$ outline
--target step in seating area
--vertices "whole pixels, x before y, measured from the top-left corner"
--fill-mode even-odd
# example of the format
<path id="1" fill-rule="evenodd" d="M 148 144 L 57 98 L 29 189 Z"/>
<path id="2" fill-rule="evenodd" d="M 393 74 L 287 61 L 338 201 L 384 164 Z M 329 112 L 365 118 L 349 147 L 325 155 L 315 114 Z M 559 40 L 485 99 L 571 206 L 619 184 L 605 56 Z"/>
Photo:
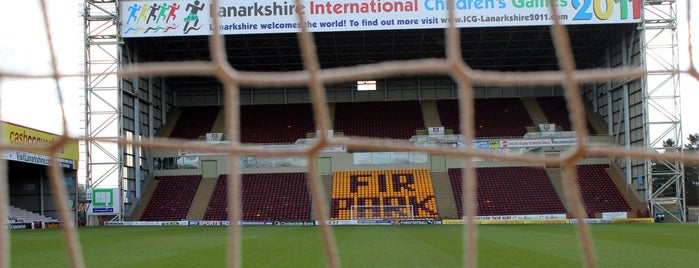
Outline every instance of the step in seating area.
<path id="1" fill-rule="evenodd" d="M 415 218 L 439 218 L 429 169 L 407 169 L 405 170 L 376 170 L 344 171 L 334 172 L 333 178 L 332 198 L 330 212 L 330 218 L 336 220 L 409 218 L 411 214 Z M 411 213 L 408 205 L 412 205 L 412 213 Z"/>
<path id="2" fill-rule="evenodd" d="M 307 133 L 311 132 L 315 132 L 315 128 L 312 108 L 310 104 L 286 104 L 282 105 L 247 105 L 241 106 L 241 143 L 282 144 L 290 144 L 295 142 L 299 139 L 306 138 Z"/>
<path id="3" fill-rule="evenodd" d="M 241 175 L 242 185 L 242 219 L 249 221 L 310 221 L 311 205 L 311 196 L 308 190 L 306 173 L 267 173 L 265 174 L 245 174 Z M 228 175 L 220 175 L 205 214 L 204 220 L 228 220 L 228 211 L 227 207 L 228 197 Z"/>
<path id="4" fill-rule="evenodd" d="M 146 206 L 140 220 L 149 221 L 181 220 L 185 219 L 202 178 L 202 175 L 178 175 L 174 176 L 163 176 L 154 178 L 159 181 L 150 200 Z"/>
<path id="5" fill-rule="evenodd" d="M 8 207 L 8 223 L 21 222 L 29 223 L 40 222 L 58 222 L 58 220 L 50 217 L 33 212 L 10 205 Z"/>
<path id="6" fill-rule="evenodd" d="M 617 187 L 606 169 L 610 166 L 602 164 L 597 164 L 593 165 L 581 165 L 577 166 L 578 182 L 587 213 L 610 212 L 630 212 L 631 208 Z"/>
<path id="7" fill-rule="evenodd" d="M 496 99 L 474 99 L 475 119 L 474 127 L 475 129 L 475 137 L 481 138 L 492 137 L 523 137 L 526 133 L 526 127 L 534 125 L 524 105 L 519 98 L 500 98 Z M 461 134 L 460 125 L 460 114 L 458 100 L 437 100 L 437 107 L 440 118 L 445 128 L 454 130 L 454 134 Z"/>
<path id="8" fill-rule="evenodd" d="M 201 107 L 184 107 L 180 108 L 182 113 L 179 119 L 175 125 L 170 135 L 171 138 L 174 138 L 195 140 L 204 135 L 210 132 L 218 114 L 220 109 L 218 106 L 203 106 Z"/>
<path id="9" fill-rule="evenodd" d="M 335 109 L 334 130 L 337 132 L 342 132 L 347 136 L 355 136 L 379 138 L 401 139 L 405 140 L 409 139 L 416 134 L 416 130 L 425 128 L 424 120 L 421 107 L 419 101 L 390 101 L 388 102 L 367 102 L 335 103 Z"/>
<path id="10" fill-rule="evenodd" d="M 566 210 L 544 168 L 536 167 L 520 166 L 516 167 L 488 167 L 476 169 L 477 183 L 477 216 L 510 215 L 551 214 L 565 214 Z M 455 168 L 447 170 L 449 175 L 460 218 L 464 215 L 462 179 L 462 169 Z"/>

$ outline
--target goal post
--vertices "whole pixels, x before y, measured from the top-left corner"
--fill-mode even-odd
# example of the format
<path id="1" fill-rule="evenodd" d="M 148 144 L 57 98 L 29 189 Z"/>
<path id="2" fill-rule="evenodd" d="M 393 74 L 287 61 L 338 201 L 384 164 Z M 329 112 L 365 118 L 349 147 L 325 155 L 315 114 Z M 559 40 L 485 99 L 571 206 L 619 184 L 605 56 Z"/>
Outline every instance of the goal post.
<path id="1" fill-rule="evenodd" d="M 350 209 L 350 220 L 373 219 L 414 219 L 414 214 L 413 205 L 353 205 Z"/>

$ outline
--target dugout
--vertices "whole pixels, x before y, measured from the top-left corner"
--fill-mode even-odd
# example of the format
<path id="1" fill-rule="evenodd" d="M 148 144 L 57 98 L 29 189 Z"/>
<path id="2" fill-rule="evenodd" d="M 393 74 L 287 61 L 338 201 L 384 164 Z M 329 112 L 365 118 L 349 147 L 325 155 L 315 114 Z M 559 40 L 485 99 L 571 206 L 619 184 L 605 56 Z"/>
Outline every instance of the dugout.
<path id="1" fill-rule="evenodd" d="M 221 21 L 220 29 L 225 39 L 227 60 L 237 71 L 271 73 L 303 70 L 292 9 L 282 7 L 279 14 L 273 6 L 270 12 L 244 12 L 239 10 L 255 10 L 233 1 L 220 1 L 225 13 L 210 10 L 210 2 L 174 1 L 166 3 L 142 1 L 121 1 L 117 8 L 121 15 L 115 36 L 117 65 L 125 67 L 132 64 L 210 60 L 209 35 L 212 29 L 211 18 L 215 13 Z M 343 10 L 339 13 L 316 7 L 313 14 L 307 12 L 307 23 L 313 33 L 320 68 L 333 70 L 365 64 L 446 57 L 444 28 L 447 24 L 446 11 L 433 3 L 440 1 L 390 1 L 395 9 L 390 12 L 371 11 L 371 1 L 355 1 L 358 6 L 370 5 L 365 12 Z M 461 6 L 456 15 L 463 61 L 475 70 L 519 72 L 559 70 L 558 61 L 549 26 L 551 19 L 546 1 L 531 1 L 521 8 L 513 1 L 484 1 L 484 6 Z M 188 75 L 115 77 L 117 82 L 100 88 L 100 76 L 91 77 L 91 95 L 102 96 L 105 88 L 113 88 L 118 92 L 120 120 L 112 134 L 130 140 L 143 140 L 168 133 L 180 107 L 222 106 L 224 96 L 220 83 L 211 75 Z M 566 24 L 577 69 L 644 66 L 644 36 L 646 29 L 642 25 L 640 2 L 619 3 L 606 10 L 575 6 L 570 2 L 561 0 L 559 8 L 561 23 Z M 601 122 L 601 134 L 617 145 L 646 146 L 649 141 L 644 129 L 648 122 L 643 101 L 646 96 L 644 80 L 639 78 L 587 83 L 579 85 L 589 112 Z M 357 91 L 357 80 L 325 83 L 326 95 L 329 103 L 414 100 L 422 103 L 439 100 L 458 99 L 455 81 L 447 75 L 426 71 L 418 74 L 375 77 L 368 75 L 365 80 L 376 80 L 376 91 Z M 148 180 L 160 171 L 155 171 L 154 157 L 162 157 L 161 153 L 142 150 L 135 146 L 114 149 L 118 160 L 116 171 L 103 172 L 121 182 L 126 205 L 140 197 Z M 311 102 L 308 90 L 304 85 L 241 87 L 239 94 L 241 105 L 293 104 Z M 476 99 L 559 97 L 565 93 L 560 85 L 529 86 L 476 84 L 473 91 Z M 645 161 L 626 160 L 618 162 L 629 185 L 648 173 Z M 92 25 L 106 21 L 101 16 L 87 17 L 86 34 L 95 41 L 102 37 Z M 259 0 L 253 4 L 264 7 L 282 4 L 274 1 Z M 97 43 L 85 45 L 89 55 L 102 46 Z M 97 60 L 88 60 L 88 66 L 99 67 Z M 100 184 L 104 177 L 93 178 L 91 184 Z M 100 169 L 88 161 L 87 168 Z M 404 23 L 416 19 L 415 24 Z M 344 168 L 342 163 L 333 167 Z M 335 7 L 329 0 L 326 5 Z"/>

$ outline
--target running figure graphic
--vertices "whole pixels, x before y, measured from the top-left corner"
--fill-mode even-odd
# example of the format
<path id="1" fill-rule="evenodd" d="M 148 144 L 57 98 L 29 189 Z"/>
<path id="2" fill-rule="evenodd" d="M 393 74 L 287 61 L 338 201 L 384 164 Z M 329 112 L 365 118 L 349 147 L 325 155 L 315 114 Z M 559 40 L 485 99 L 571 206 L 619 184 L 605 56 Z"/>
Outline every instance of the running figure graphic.
<path id="1" fill-rule="evenodd" d="M 194 5 L 190 4 L 187 5 L 185 11 L 190 11 L 189 15 L 185 18 L 185 22 L 186 22 L 183 28 L 185 34 L 187 34 L 190 30 L 194 29 L 195 30 L 199 30 L 200 27 L 196 27 L 198 23 L 199 19 L 197 14 L 199 11 L 204 9 L 205 4 L 201 3 L 201 7 L 200 5 L 200 1 L 198 0 L 194 2 Z M 194 21 L 192 22 L 194 22 L 193 26 L 189 27 L 188 27 L 190 22 Z"/>

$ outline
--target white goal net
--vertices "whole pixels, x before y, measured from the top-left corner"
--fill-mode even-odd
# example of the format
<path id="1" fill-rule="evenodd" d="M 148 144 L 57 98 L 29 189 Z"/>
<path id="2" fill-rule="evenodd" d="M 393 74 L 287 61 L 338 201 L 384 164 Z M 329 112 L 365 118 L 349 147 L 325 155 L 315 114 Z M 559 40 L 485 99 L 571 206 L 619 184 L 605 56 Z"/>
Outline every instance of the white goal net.
<path id="1" fill-rule="evenodd" d="M 307 168 L 314 209 L 318 218 L 328 267 L 341 267 L 340 257 L 332 230 L 326 223 L 328 219 L 328 202 L 316 163 L 319 153 L 318 148 L 337 146 L 382 152 L 397 151 L 420 151 L 430 154 L 447 155 L 463 159 L 464 178 L 475 178 L 472 159 L 480 158 L 546 165 L 558 165 L 569 178 L 563 181 L 567 203 L 574 204 L 571 209 L 574 218 L 581 219 L 586 217 L 575 181 L 575 165 L 586 156 L 607 156 L 611 158 L 654 159 L 699 164 L 699 155 L 668 152 L 662 154 L 642 148 L 619 146 L 596 147 L 586 143 L 585 110 L 578 84 L 593 82 L 622 81 L 650 74 L 645 69 L 605 68 L 586 70 L 576 70 L 571 46 L 566 27 L 555 22 L 551 28 L 560 70 L 535 72 L 504 72 L 475 70 L 470 68 L 461 52 L 461 37 L 458 29 L 451 24 L 445 29 L 444 40 L 445 58 L 385 62 L 332 69 L 322 69 L 319 63 L 313 36 L 302 22 L 297 38 L 302 51 L 303 71 L 283 73 L 244 72 L 236 69 L 228 62 L 225 47 L 240 45 L 225 43 L 216 26 L 208 42 L 211 54 L 210 60 L 194 62 L 168 62 L 131 65 L 111 72 L 126 77 L 202 75 L 212 77 L 220 81 L 225 97 L 226 137 L 233 142 L 219 146 L 216 150 L 230 155 L 230 174 L 240 174 L 238 156 L 243 155 L 284 156 L 301 155 L 307 159 Z M 327 134 L 331 128 L 328 104 L 324 85 L 337 82 L 363 80 L 368 76 L 377 78 L 425 73 L 450 75 L 457 84 L 461 122 L 461 130 L 465 144 L 470 144 L 474 137 L 474 98 L 474 86 L 486 84 L 506 86 L 518 86 L 561 85 L 564 89 L 572 123 L 577 137 L 577 144 L 569 153 L 557 158 L 546 158 L 485 152 L 466 147 L 457 150 L 425 147 L 415 147 L 414 143 L 396 140 L 388 141 L 375 141 L 360 139 L 336 139 Z M 238 143 L 240 139 L 239 90 L 241 86 L 279 87 L 305 85 L 309 90 L 319 137 L 311 149 L 302 152 L 269 151 L 241 148 Z M 58 86 L 61 80 L 82 75 L 59 73 L 55 68 L 55 55 L 59 52 L 52 46 L 61 41 L 47 32 L 31 32 L 26 34 L 45 35 L 51 55 L 45 59 L 54 66 L 47 72 L 38 75 L 33 71 L 9 69 L 0 65 L 0 79 L 51 79 L 59 96 L 65 89 Z M 145 149 L 176 149 L 211 150 L 203 145 L 184 145 L 166 138 L 146 139 L 117 139 L 117 144 L 139 146 Z M 463 253 L 464 267 L 477 267 L 477 224 L 464 224 L 463 229 L 464 242 Z M 589 228 L 583 221 L 576 225 L 582 259 L 586 267 L 595 267 L 595 254 Z M 83 255 L 75 227 L 66 223 L 63 228 L 70 261 L 73 267 L 84 267 Z M 242 245 L 241 226 L 231 225 L 228 239 L 228 267 L 241 267 Z M 0 162 L 0 219 L 4 224 L 8 219 L 8 182 L 6 160 Z M 474 179 L 466 179 L 463 188 L 465 218 L 473 219 L 476 213 L 476 187 Z M 59 163 L 53 162 L 49 175 L 57 203 L 68 203 L 62 187 L 62 176 Z M 0 268 L 10 267 L 10 233 L 4 226 L 0 231 Z M 386 216 L 386 207 L 356 207 L 352 217 L 361 218 Z M 240 203 L 229 197 L 230 221 L 235 222 L 241 219 Z M 690 65 L 680 72 L 694 80 L 699 80 L 690 49 Z M 16 145 L 6 143 L 5 132 L 0 130 L 0 151 L 23 150 Z M 63 131 L 59 144 L 77 140 L 86 141 L 94 138 L 76 136 Z M 241 190 L 240 180 L 230 179 L 228 190 L 238 196 Z M 71 217 L 65 206 L 59 206 L 62 222 L 72 222 Z M 407 210 L 412 211 L 409 207 L 388 208 L 392 217 L 396 217 Z M 41 147 L 56 159 L 62 146 Z M 43 16 L 33 20 L 48 20 L 44 0 L 42 4 Z M 557 17 L 555 5 L 551 4 L 551 17 Z M 7 22 L 4 27 L 17 27 L 16 22 Z M 298 21 L 305 21 L 304 13 L 298 13 Z M 598 4 L 619 2 L 618 1 L 592 1 Z M 448 0 L 445 6 L 454 6 L 454 0 Z M 455 18 L 453 12 L 449 9 L 448 18 Z M 64 105 L 64 100 L 58 96 L 57 101 Z M 301 7 L 301 1 L 295 0 L 296 5 Z M 22 38 L 18 35 L 3 38 Z M 6 12 L 18 12 L 7 8 Z M 219 23 L 214 15 L 214 24 Z"/>

